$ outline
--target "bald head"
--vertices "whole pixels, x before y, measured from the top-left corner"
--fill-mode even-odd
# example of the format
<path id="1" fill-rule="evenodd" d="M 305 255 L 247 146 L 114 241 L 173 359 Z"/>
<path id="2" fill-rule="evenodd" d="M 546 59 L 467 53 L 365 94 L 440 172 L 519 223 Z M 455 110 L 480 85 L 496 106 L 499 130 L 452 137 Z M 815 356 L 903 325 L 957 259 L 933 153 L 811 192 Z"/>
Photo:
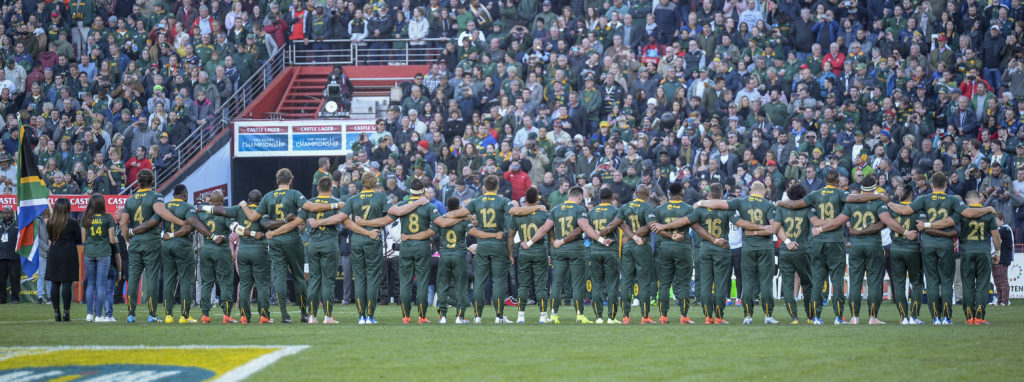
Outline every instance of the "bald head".
<path id="1" fill-rule="evenodd" d="M 648 186 L 643 184 L 639 184 L 636 188 L 635 193 L 637 198 L 642 199 L 647 199 L 649 195 L 649 190 Z"/>
<path id="2" fill-rule="evenodd" d="M 763 197 L 765 196 L 766 188 L 763 183 L 759 181 L 756 181 L 751 184 L 750 189 L 750 194 Z"/>

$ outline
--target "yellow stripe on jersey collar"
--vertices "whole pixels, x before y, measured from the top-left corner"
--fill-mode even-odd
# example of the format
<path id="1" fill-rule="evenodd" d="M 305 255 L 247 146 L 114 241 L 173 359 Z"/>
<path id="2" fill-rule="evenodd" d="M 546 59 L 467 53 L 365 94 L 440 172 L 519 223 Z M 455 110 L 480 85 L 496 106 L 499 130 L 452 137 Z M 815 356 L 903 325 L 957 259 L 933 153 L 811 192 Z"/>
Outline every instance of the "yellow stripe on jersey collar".
<path id="1" fill-rule="evenodd" d="M 644 202 L 645 202 L 643 199 L 637 198 L 632 201 L 637 202 L 643 203 Z"/>
<path id="2" fill-rule="evenodd" d="M 176 198 L 172 199 L 172 202 L 176 201 L 179 202 L 184 202 L 184 200 Z"/>
<path id="3" fill-rule="evenodd" d="M 834 189 L 838 188 L 836 186 L 826 185 L 826 187 L 824 188 L 829 189 Z"/>
<path id="4" fill-rule="evenodd" d="M 610 203 L 602 203 L 598 204 L 598 206 L 609 206 L 612 204 Z"/>
<path id="5" fill-rule="evenodd" d="M 495 196 L 498 194 L 495 192 L 486 192 L 482 195 L 487 196 Z"/>
<path id="6" fill-rule="evenodd" d="M 144 188 L 146 189 L 141 189 L 137 190 L 137 193 L 146 192 L 151 190 L 151 188 Z"/>
<path id="7" fill-rule="evenodd" d="M 980 208 L 984 206 L 980 204 L 968 204 L 970 208 L 971 207 L 975 207 Z"/>

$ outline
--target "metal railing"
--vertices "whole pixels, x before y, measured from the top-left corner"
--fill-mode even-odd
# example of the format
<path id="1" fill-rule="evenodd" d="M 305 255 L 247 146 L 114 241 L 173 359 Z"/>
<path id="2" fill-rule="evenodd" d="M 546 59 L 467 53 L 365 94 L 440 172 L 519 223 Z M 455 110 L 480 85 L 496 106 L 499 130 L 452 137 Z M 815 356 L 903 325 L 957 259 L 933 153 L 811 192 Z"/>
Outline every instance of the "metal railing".
<path id="1" fill-rule="evenodd" d="M 197 127 L 180 143 L 176 147 L 179 155 L 161 171 L 156 174 L 156 184 L 160 184 L 169 177 L 175 174 L 192 159 L 202 153 L 205 146 L 223 131 L 230 128 L 232 120 L 240 116 L 253 100 L 262 93 L 269 84 L 289 65 L 290 51 L 294 45 L 289 44 L 275 52 L 250 78 L 240 85 L 228 99 L 221 101 L 220 107 L 214 110 L 214 119 L 205 127 Z M 122 188 L 121 194 L 127 194 L 133 191 L 137 186 L 137 181 Z"/>
<path id="2" fill-rule="evenodd" d="M 443 45 L 449 39 L 441 38 L 429 38 L 422 40 L 425 44 L 419 45 L 413 45 L 409 39 L 367 39 L 357 43 L 350 39 L 326 40 L 320 42 L 300 43 L 291 44 L 294 48 L 291 52 L 290 62 L 294 65 L 399 65 L 422 64 L 433 62 L 443 51 Z"/>

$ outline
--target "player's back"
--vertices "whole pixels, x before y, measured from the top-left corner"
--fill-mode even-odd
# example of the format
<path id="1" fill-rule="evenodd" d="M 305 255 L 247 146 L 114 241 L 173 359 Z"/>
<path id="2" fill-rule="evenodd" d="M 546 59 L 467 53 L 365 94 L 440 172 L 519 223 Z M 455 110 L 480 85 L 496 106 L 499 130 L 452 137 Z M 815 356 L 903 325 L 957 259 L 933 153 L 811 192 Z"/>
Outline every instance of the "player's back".
<path id="1" fill-rule="evenodd" d="M 693 207 L 683 201 L 671 200 L 655 208 L 655 214 L 662 224 L 668 224 L 687 216 L 693 212 Z M 686 233 L 687 229 L 672 229 L 669 233 Z M 683 243 L 690 243 L 689 235 L 685 235 L 687 236 Z"/>
<path id="2" fill-rule="evenodd" d="M 994 215 L 990 214 L 986 214 L 979 218 L 973 218 L 961 217 L 959 234 L 961 251 L 975 253 L 989 253 L 991 249 L 991 231 L 998 229 Z"/>
<path id="3" fill-rule="evenodd" d="M 466 242 L 466 238 L 467 234 L 470 229 L 470 222 L 463 220 L 450 227 L 446 227 L 434 226 L 434 229 L 438 231 L 441 240 L 440 247 L 440 252 L 445 253 L 460 255 L 464 254 L 467 247 Z"/>
<path id="4" fill-rule="evenodd" d="M 337 225 L 321 225 L 314 229 L 309 229 L 310 242 L 321 242 L 321 241 L 337 243 L 337 239 L 338 229 Z M 300 210 L 300 217 L 307 219 L 311 217 L 320 220 L 329 218 L 339 213 L 339 211 L 334 209 L 321 212 L 313 213 L 304 210 Z M 332 197 L 322 197 L 318 196 L 309 200 L 315 204 L 330 204 L 337 203 L 340 201 Z"/>
<path id="5" fill-rule="evenodd" d="M 839 215 L 845 206 L 845 202 L 848 192 L 828 185 L 827 187 L 813 191 L 806 196 L 803 199 L 809 207 L 813 208 L 818 219 L 825 221 L 833 219 Z M 824 232 L 813 238 L 815 240 L 819 242 L 845 242 L 842 230 L 832 230 L 834 231 Z"/>
<path id="6" fill-rule="evenodd" d="M 780 207 L 776 209 L 775 221 L 779 222 L 784 233 L 791 240 L 795 241 L 799 245 L 805 245 L 809 239 L 810 227 L 811 208 L 791 209 Z M 784 251 L 788 251 L 787 247 L 783 246 L 779 248 Z"/>
<path id="7" fill-rule="evenodd" d="M 512 228 L 516 229 L 522 241 L 530 240 L 544 223 L 548 219 L 549 213 L 545 211 L 535 211 L 527 215 L 521 216 L 513 216 L 511 219 Z M 532 245 L 534 246 L 541 246 L 546 244 L 547 235 L 545 235 Z"/>
<path id="8" fill-rule="evenodd" d="M 176 217 L 182 220 L 186 220 L 189 214 L 194 212 L 195 210 L 194 206 L 187 202 L 177 199 L 173 199 L 173 200 L 165 204 L 168 211 Z M 164 231 L 173 233 L 180 227 L 169 221 L 164 221 Z"/>
<path id="9" fill-rule="evenodd" d="M 601 203 L 594 207 L 589 213 L 589 220 L 594 229 L 599 232 L 605 229 L 620 213 L 619 208 L 609 203 Z M 591 246 L 591 250 L 600 250 L 604 249 L 613 250 L 617 250 L 619 240 L 618 229 L 607 236 L 614 241 L 608 246 Z"/>
<path id="10" fill-rule="evenodd" d="M 129 215 L 129 227 L 133 228 L 156 216 L 153 205 L 158 202 L 162 202 L 163 195 L 151 189 L 142 189 L 132 194 L 125 203 L 125 210 Z M 148 231 L 134 236 L 132 240 L 158 240 L 160 237 L 160 229 L 152 229 Z"/>

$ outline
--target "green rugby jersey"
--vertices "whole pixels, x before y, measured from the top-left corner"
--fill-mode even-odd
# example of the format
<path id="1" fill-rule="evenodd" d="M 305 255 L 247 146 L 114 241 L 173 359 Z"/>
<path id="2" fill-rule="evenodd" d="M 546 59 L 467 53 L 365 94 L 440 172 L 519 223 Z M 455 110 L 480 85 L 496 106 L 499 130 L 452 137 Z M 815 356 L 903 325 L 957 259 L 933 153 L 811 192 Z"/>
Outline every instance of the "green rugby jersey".
<path id="1" fill-rule="evenodd" d="M 179 199 L 174 199 L 171 201 L 166 203 L 166 208 L 175 216 L 183 221 L 195 214 L 195 207 L 189 203 Z M 164 232 L 173 233 L 182 227 L 168 221 L 164 221 L 163 226 Z M 186 236 L 184 237 L 178 237 L 171 240 L 191 240 Z"/>
<path id="2" fill-rule="evenodd" d="M 653 208 L 649 203 L 641 199 L 634 199 L 619 209 L 619 217 L 635 232 L 650 223 L 658 221 Z M 623 243 L 626 246 L 635 246 L 636 242 L 628 240 Z"/>
<path id="3" fill-rule="evenodd" d="M 620 214 L 620 209 L 609 203 L 601 203 L 589 211 L 589 220 L 594 229 L 599 232 L 604 229 L 609 224 Z M 606 247 L 596 243 L 591 244 L 591 250 L 604 251 L 617 251 L 619 244 L 619 230 L 617 229 L 605 237 L 612 239 L 612 244 Z"/>
<path id="4" fill-rule="evenodd" d="M 797 252 L 802 252 L 806 251 L 810 232 L 810 219 L 812 212 L 812 208 L 791 209 L 780 207 L 775 210 L 774 220 L 780 224 L 783 231 L 789 239 L 796 242 L 800 247 Z M 784 244 L 780 248 L 780 252 L 793 253 Z"/>
<path id="5" fill-rule="evenodd" d="M 775 208 L 774 204 L 762 197 L 751 195 L 750 196 L 731 199 L 727 202 L 729 209 L 737 212 L 742 219 L 758 225 L 769 225 L 770 221 L 775 216 Z M 752 250 L 767 250 L 773 248 L 772 236 L 750 236 L 744 235 L 742 241 L 743 249 Z"/>
<path id="6" fill-rule="evenodd" d="M 589 219 L 589 212 L 581 205 L 572 201 L 567 201 L 555 207 L 554 207 L 550 214 L 548 219 L 555 224 L 552 228 L 556 239 L 563 239 L 578 227 L 578 220 L 582 218 Z M 584 247 L 583 243 L 583 239 L 586 235 L 584 232 L 579 238 L 569 243 L 563 245 L 557 250 L 574 249 L 578 249 L 582 251 Z"/>
<path id="7" fill-rule="evenodd" d="M 918 251 L 920 247 L 918 240 L 910 240 L 904 235 L 900 234 L 894 230 L 892 230 L 891 236 L 893 244 L 892 245 L 892 250 L 901 251 Z M 902 215 L 895 213 L 890 213 L 891 217 L 901 226 L 906 230 L 916 230 L 916 220 L 913 215 Z M 900 202 L 900 204 L 909 205 L 911 202 Z"/>
<path id="8" fill-rule="evenodd" d="M 848 192 L 832 186 L 826 186 L 825 188 L 811 192 L 802 199 L 807 206 L 812 208 L 817 218 L 825 221 L 834 219 L 843 210 Z M 822 233 L 811 239 L 818 242 L 845 242 L 842 230 L 834 230 Z"/>
<path id="9" fill-rule="evenodd" d="M 223 235 L 226 239 L 230 234 L 229 226 L 231 221 L 225 217 L 206 213 L 201 211 L 197 211 L 196 215 L 200 222 L 208 228 L 214 236 L 219 235 Z M 204 245 L 218 245 L 213 242 L 212 238 L 204 238 Z M 221 246 L 227 246 L 227 239 L 225 241 Z"/>
<path id="10" fill-rule="evenodd" d="M 467 248 L 466 241 L 466 237 L 469 231 L 472 227 L 468 221 L 463 220 L 450 227 L 445 228 L 435 225 L 430 227 L 440 234 L 440 248 L 439 252 L 444 255 L 446 254 L 453 255 L 464 255 Z"/>
<path id="11" fill-rule="evenodd" d="M 249 230 L 255 232 L 262 232 L 266 233 L 267 231 L 260 221 L 253 222 L 247 218 L 241 207 L 236 205 L 237 206 L 228 207 L 225 212 L 225 216 L 230 219 L 233 219 L 233 222 L 237 222 Z M 240 245 L 266 248 L 267 242 L 265 238 L 258 240 L 250 236 L 240 237 Z M 228 222 L 229 226 L 232 223 Z"/>
<path id="12" fill-rule="evenodd" d="M 919 196 L 909 205 L 915 214 L 924 214 L 924 220 L 931 222 L 941 220 L 956 213 L 958 214 L 968 207 L 959 196 L 953 195 L 948 195 L 943 192 L 932 192 L 934 193 Z M 929 248 L 948 248 L 952 251 L 954 239 L 929 235 L 925 233 L 921 235 L 921 246 Z M 951 227 L 944 230 L 948 232 L 954 229 Z"/>
<path id="13" fill-rule="evenodd" d="M 528 215 L 522 216 L 512 216 L 510 223 L 512 228 L 517 230 L 521 241 L 526 241 L 531 239 L 548 218 L 549 214 L 545 211 L 536 211 Z M 547 243 L 547 234 L 534 243 L 528 251 L 533 251 L 535 247 L 542 251 Z"/>
<path id="14" fill-rule="evenodd" d="M 129 228 L 134 228 L 152 218 L 156 215 L 153 208 L 154 204 L 163 204 L 163 195 L 151 189 L 139 189 L 126 200 L 124 210 L 129 214 Z M 160 229 L 150 229 L 149 231 L 135 235 L 132 240 L 160 240 Z"/>
<path id="15" fill-rule="evenodd" d="M 693 210 L 687 217 L 691 222 L 701 224 L 713 238 L 721 238 L 728 241 L 729 229 L 729 222 L 734 223 L 739 220 L 734 211 L 728 210 L 712 210 L 701 207 Z M 703 242 L 701 247 L 709 251 L 724 253 L 730 253 L 730 249 L 726 248 L 722 248 L 709 242 Z"/>
<path id="16" fill-rule="evenodd" d="M 388 199 L 385 194 L 369 190 L 365 190 L 356 195 L 351 196 L 341 211 L 345 213 L 351 218 L 358 217 L 364 220 L 373 220 L 385 216 L 388 205 Z M 352 232 L 351 238 L 357 240 L 374 241 L 366 236 Z"/>
<path id="17" fill-rule="evenodd" d="M 338 225 L 321 225 L 314 229 L 309 229 L 309 246 L 311 250 L 332 251 L 338 248 Z M 319 220 L 326 219 L 338 214 L 339 210 L 330 210 L 314 213 L 301 209 L 298 216 L 304 220 L 312 218 Z M 340 201 L 332 197 L 327 197 L 317 196 L 309 201 L 316 204 L 330 204 L 337 203 Z"/>
<path id="18" fill-rule="evenodd" d="M 440 216 L 439 212 L 433 204 L 430 203 L 417 207 L 413 212 L 401 217 L 401 230 L 402 234 L 409 235 L 417 234 L 429 229 L 431 229 L 431 225 L 434 219 Z M 417 201 L 420 197 L 413 197 L 399 203 L 400 207 Z M 414 240 L 418 242 L 425 242 L 429 243 L 429 239 L 424 240 Z"/>
<path id="19" fill-rule="evenodd" d="M 264 195 L 256 210 L 262 217 L 268 217 L 273 220 L 284 221 L 289 214 L 293 214 L 297 217 L 303 205 L 307 200 L 300 192 L 293 189 L 279 189 Z M 275 236 L 272 240 L 284 240 L 295 239 L 299 237 L 299 230 L 294 230 L 279 236 Z"/>
<path id="20" fill-rule="evenodd" d="M 959 233 L 960 243 L 960 250 L 965 253 L 990 253 L 992 249 L 991 239 L 992 239 L 991 231 L 998 229 L 994 214 L 986 214 L 980 218 L 974 219 L 963 217 L 959 217 L 960 227 Z M 980 204 L 971 207 L 982 207 Z"/>
<path id="21" fill-rule="evenodd" d="M 112 217 L 108 214 L 96 214 L 91 218 L 90 227 L 86 228 L 83 223 L 82 228 L 86 229 L 86 240 L 84 244 L 84 255 L 87 257 L 97 258 L 104 257 L 110 257 L 111 253 L 109 233 L 114 227 L 114 222 Z"/>
<path id="22" fill-rule="evenodd" d="M 693 207 L 684 202 L 672 200 L 655 208 L 655 214 L 659 222 L 663 224 L 669 224 L 676 220 L 687 216 L 693 211 Z M 679 233 L 684 234 L 684 240 L 680 244 L 688 246 L 692 243 L 686 227 L 681 229 L 674 229 L 669 232 L 671 234 Z"/>
<path id="23" fill-rule="evenodd" d="M 880 221 L 880 214 L 889 212 L 886 203 L 880 200 L 874 200 L 864 203 L 847 203 L 844 208 L 842 214 L 848 217 L 852 229 L 858 230 L 862 230 Z M 850 236 L 850 244 L 853 246 L 866 246 L 881 247 L 881 232 L 868 235 Z M 835 231 L 843 231 L 841 227 Z"/>
<path id="24" fill-rule="evenodd" d="M 509 216 L 508 211 L 515 206 L 512 201 L 502 196 L 492 193 L 486 193 L 468 202 L 466 207 L 470 212 L 476 216 L 476 220 L 477 228 L 485 232 L 494 233 L 507 231 L 507 225 Z M 497 239 L 490 238 L 477 240 L 481 243 L 498 244 L 506 244 L 506 239 Z"/>

